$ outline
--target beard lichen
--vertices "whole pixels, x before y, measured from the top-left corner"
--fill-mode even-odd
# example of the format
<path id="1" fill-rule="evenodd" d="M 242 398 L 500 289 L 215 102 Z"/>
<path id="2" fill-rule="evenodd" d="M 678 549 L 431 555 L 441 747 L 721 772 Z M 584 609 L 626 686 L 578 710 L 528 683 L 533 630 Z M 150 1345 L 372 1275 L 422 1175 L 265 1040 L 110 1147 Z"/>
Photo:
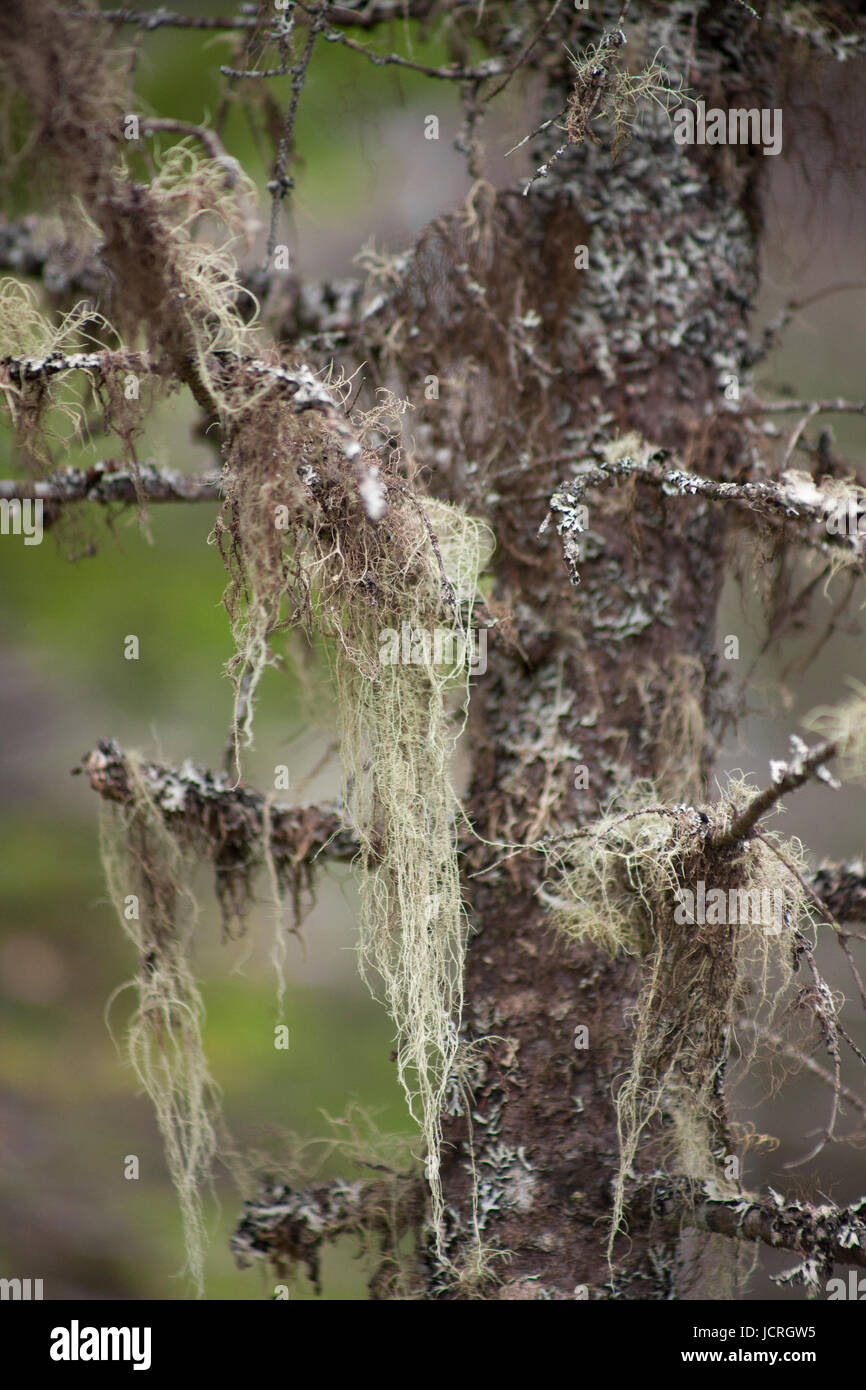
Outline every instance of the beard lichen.
<path id="1" fill-rule="evenodd" d="M 434 1229 L 440 1254 L 443 1202 L 439 1173 L 442 1106 L 458 1047 L 466 934 L 457 852 L 457 802 L 447 767 L 468 701 L 473 612 L 481 573 L 493 549 L 489 528 L 443 502 L 418 497 L 398 474 L 399 451 L 372 448 L 386 421 L 380 407 L 371 421 L 354 422 L 363 444 L 362 462 L 380 490 L 381 513 L 371 518 L 357 487 L 358 472 L 341 453 L 326 424 L 304 424 L 276 402 L 266 442 L 259 423 L 247 420 L 234 439 L 236 466 L 216 534 L 233 575 L 227 598 L 238 647 L 230 669 L 237 689 L 236 752 L 242 732 L 251 735 L 254 691 L 271 657 L 269 638 L 278 627 L 302 626 L 311 637 L 324 637 L 331 653 L 338 712 L 346 811 L 360 845 L 360 967 L 375 995 L 378 977 L 395 1027 L 398 1076 L 423 1137 Z M 398 402 L 384 402 L 392 411 L 396 434 Z"/>
<path id="2" fill-rule="evenodd" d="M 188 847 L 168 829 L 161 809 L 155 803 L 142 776 L 140 760 L 130 755 L 127 760 L 130 799 L 126 805 L 113 805 L 103 813 L 101 847 L 109 894 L 123 929 L 134 945 L 140 962 L 135 980 L 114 994 L 107 1008 L 122 990 L 133 987 L 138 1001 L 128 1026 L 126 1045 L 128 1058 L 153 1105 L 164 1145 L 167 1165 L 179 1199 L 188 1272 L 200 1297 L 203 1292 L 206 1235 L 201 1190 L 209 1184 L 218 1144 L 219 1091 L 209 1072 L 202 1041 L 203 1001 L 190 965 L 189 956 L 197 906 L 188 884 L 191 861 Z"/>
<path id="3" fill-rule="evenodd" d="M 634 957 L 639 967 L 638 996 L 631 1014 L 633 1032 L 629 1066 L 613 1084 L 620 1158 L 613 1188 L 607 1259 L 624 1224 L 627 1190 L 641 1144 L 652 1137 L 663 1145 L 664 1161 L 686 1176 L 733 1195 L 739 1190 L 728 1163 L 734 1148 L 723 1089 L 729 1063 L 738 1048 L 740 1069 L 748 1070 L 754 1058 L 756 1033 L 740 1046 L 736 1023 L 740 1013 L 768 1025 L 797 968 L 804 927 L 816 923 L 815 907 L 805 887 L 806 866 L 801 845 L 766 833 L 721 851 L 713 848 L 713 836 L 728 824 L 733 807 L 742 802 L 746 784 L 734 778 L 720 802 L 703 807 L 661 806 L 654 785 L 640 781 L 594 825 L 547 849 L 554 871 L 541 891 L 560 929 L 573 940 Z"/>
<path id="4" fill-rule="evenodd" d="M 388 610 L 374 616 L 363 606 L 346 612 L 336 664 L 346 802 L 361 842 L 360 960 L 365 979 L 372 968 L 383 980 L 386 1001 L 396 1027 L 398 1074 L 424 1138 L 434 1231 L 440 1233 L 443 1208 L 439 1169 L 442 1112 L 449 1078 L 457 1055 L 466 933 L 456 842 L 457 799 L 449 781 L 448 758 L 460 730 L 448 708 L 448 689 L 460 685 L 468 699 L 468 662 L 437 662 L 435 648 L 420 638 L 443 624 L 442 582 L 423 526 L 415 534 L 412 568 L 421 570 L 416 583 L 391 593 Z M 489 551 L 485 527 L 442 503 L 426 503 L 455 602 L 455 634 L 465 643 L 478 576 Z M 413 635 L 415 664 L 381 663 L 382 630 L 403 631 L 406 624 Z"/>

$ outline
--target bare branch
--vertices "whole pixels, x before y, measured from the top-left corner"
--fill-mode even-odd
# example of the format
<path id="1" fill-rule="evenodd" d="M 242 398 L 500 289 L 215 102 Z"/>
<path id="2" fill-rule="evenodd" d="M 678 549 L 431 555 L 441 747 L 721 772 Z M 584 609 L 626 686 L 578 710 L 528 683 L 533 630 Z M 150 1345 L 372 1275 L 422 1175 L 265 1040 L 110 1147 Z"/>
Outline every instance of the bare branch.
<path id="1" fill-rule="evenodd" d="M 824 298 L 840 293 L 866 289 L 866 281 L 851 281 L 833 284 L 802 298 L 790 300 L 779 314 L 763 329 L 760 341 L 747 353 L 747 363 L 750 367 L 757 362 L 763 360 L 779 344 L 782 335 L 795 315 Z"/>
<path id="2" fill-rule="evenodd" d="M 742 414 L 750 416 L 757 414 L 773 414 L 799 412 L 809 416 L 821 413 L 849 413 L 866 414 L 866 402 L 857 402 L 839 398 L 816 401 L 796 400 L 787 400 L 764 403 L 756 402 L 743 406 Z"/>
<path id="3" fill-rule="evenodd" d="M 729 826 L 710 841 L 716 850 L 727 848 L 742 841 L 752 834 L 761 818 L 786 795 L 804 785 L 810 778 L 815 777 L 838 789 L 839 784 L 826 769 L 825 763 L 836 756 L 838 749 L 837 740 L 826 740 L 810 749 L 794 734 L 791 739 L 794 753 L 790 763 L 776 762 L 771 765 L 772 783 L 757 794 L 749 804 L 734 817 Z"/>
<path id="4" fill-rule="evenodd" d="M 138 11 L 128 7 L 109 11 L 74 10 L 70 12 L 73 18 L 130 26 L 136 26 L 146 31 L 169 27 L 209 30 L 253 30 L 262 27 L 261 17 L 256 15 L 216 16 L 202 16 L 184 15 L 161 8 L 153 11 Z M 327 5 L 327 18 L 330 23 L 362 28 L 372 28 L 395 18 L 414 17 L 422 18 L 431 10 L 434 0 L 367 0 L 366 4 L 359 5 L 357 9 L 348 3 Z"/>
<path id="5" fill-rule="evenodd" d="M 757 1024 L 751 1019 L 743 1017 L 737 1020 L 737 1029 L 750 1031 L 771 1046 L 775 1052 L 788 1058 L 817 1077 L 830 1088 L 836 1090 L 836 1077 L 813 1058 L 777 1033 Z M 850 1104 L 866 1118 L 866 1102 L 848 1086 L 840 1084 L 838 1090 L 839 1096 Z"/>
<path id="6" fill-rule="evenodd" d="M 214 130 L 207 126 L 168 118 L 144 118 L 141 122 L 141 129 L 144 134 L 151 135 L 164 132 L 179 134 L 197 139 L 203 146 L 211 158 L 223 168 L 227 176 L 227 184 L 231 187 L 236 182 L 240 167 L 234 157 L 228 154 L 220 138 Z"/>
<path id="7" fill-rule="evenodd" d="M 505 73 L 510 70 L 503 59 L 491 58 L 474 67 L 455 64 L 444 66 L 432 66 L 416 62 L 395 53 L 379 53 L 366 47 L 334 27 L 329 26 L 325 28 L 324 37 L 326 41 L 339 43 L 363 56 L 376 66 L 394 65 L 412 70 L 433 78 L 463 82 L 482 81 Z M 315 13 L 312 7 L 301 4 L 301 8 L 311 15 Z"/>
<path id="8" fill-rule="evenodd" d="M 205 30 L 241 30 L 254 29 L 260 26 L 261 21 L 256 15 L 220 16 L 194 16 L 175 13 L 162 8 L 154 11 L 139 11 L 127 8 L 112 10 L 95 11 L 89 10 L 70 10 L 70 17 L 83 20 L 99 21 L 127 26 L 134 25 L 146 31 L 167 27 L 187 28 Z"/>
<path id="9" fill-rule="evenodd" d="M 490 93 L 485 98 L 485 102 L 489 102 L 499 94 L 508 84 L 514 74 L 523 64 L 549 27 L 563 0 L 554 0 L 554 4 L 539 28 L 510 65 L 502 82 Z"/>
<path id="10" fill-rule="evenodd" d="M 271 215 L 265 263 L 266 268 L 270 263 L 275 249 L 280 205 L 293 185 L 293 180 L 286 173 L 300 98 L 316 41 L 325 24 L 325 4 L 322 2 L 311 23 L 303 53 L 292 71 L 291 96 L 279 145 L 273 173 L 267 187 L 272 197 Z"/>

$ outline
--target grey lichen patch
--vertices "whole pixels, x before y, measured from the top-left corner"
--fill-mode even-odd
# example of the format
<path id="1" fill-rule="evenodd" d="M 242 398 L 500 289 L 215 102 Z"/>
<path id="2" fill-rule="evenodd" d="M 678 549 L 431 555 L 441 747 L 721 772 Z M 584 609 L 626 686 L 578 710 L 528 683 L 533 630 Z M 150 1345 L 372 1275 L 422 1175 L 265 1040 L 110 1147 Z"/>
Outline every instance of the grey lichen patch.
<path id="1" fill-rule="evenodd" d="M 805 42 L 818 51 L 831 57 L 839 63 L 866 56 L 866 35 L 858 33 L 841 34 L 830 18 L 822 13 L 822 7 L 805 3 L 795 4 L 770 14 L 770 22 L 778 26 L 783 33 Z"/>
<path id="2" fill-rule="evenodd" d="M 523 1146 L 510 1146 L 500 1143 L 486 1146 L 477 1158 L 478 1185 L 479 1228 L 483 1230 L 491 1213 L 511 1208 L 524 1213 L 532 1209 L 537 1188 L 535 1169 L 528 1159 Z"/>
<path id="3" fill-rule="evenodd" d="M 725 370 L 739 373 L 742 383 L 748 343 L 741 310 L 743 299 L 754 296 L 756 283 L 752 233 L 743 209 L 713 182 L 712 172 L 675 143 L 667 111 L 651 103 L 611 168 L 605 144 L 586 142 L 553 163 L 550 157 L 559 134 L 556 126 L 541 131 L 535 146 L 547 163 L 547 181 L 535 186 L 541 196 L 569 194 L 589 222 L 591 274 L 582 277 L 580 293 L 569 307 L 569 316 L 602 379 L 615 385 L 626 371 L 634 383 L 655 372 L 660 357 L 671 362 L 683 398 L 693 395 L 694 362 L 701 362 L 720 379 Z M 681 89 L 689 67 L 689 27 L 685 7 L 674 5 L 647 20 L 640 38 L 642 55 L 664 54 L 666 91 Z M 593 203 L 587 207 L 581 190 L 592 186 Z M 555 88 L 550 95 L 551 105 L 561 97 Z"/>

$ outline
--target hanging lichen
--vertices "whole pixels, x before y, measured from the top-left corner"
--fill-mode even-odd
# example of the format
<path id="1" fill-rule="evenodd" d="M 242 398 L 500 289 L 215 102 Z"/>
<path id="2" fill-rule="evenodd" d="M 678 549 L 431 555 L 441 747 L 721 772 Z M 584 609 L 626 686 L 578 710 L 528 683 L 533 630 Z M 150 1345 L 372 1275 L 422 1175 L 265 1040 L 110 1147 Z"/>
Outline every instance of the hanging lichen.
<path id="1" fill-rule="evenodd" d="M 245 724 L 252 722 L 252 694 L 270 655 L 267 637 L 278 625 L 298 623 L 330 640 L 334 655 L 346 808 L 361 847 L 360 959 L 362 972 L 375 993 L 378 974 L 395 1027 L 399 1077 L 423 1134 L 434 1229 L 440 1232 L 442 1211 L 439 1159 L 443 1098 L 458 1046 L 466 933 L 456 846 L 456 803 L 447 768 L 465 706 L 473 654 L 472 613 L 479 576 L 493 548 L 488 528 L 443 503 L 417 498 L 398 475 L 396 452 L 383 459 L 366 444 L 363 463 L 377 490 L 374 508 L 356 485 L 358 470 L 349 466 L 324 426 L 318 432 L 275 406 L 268 449 L 251 449 L 252 421 L 240 437 L 246 468 L 236 471 L 229 495 L 230 523 L 216 529 L 237 569 L 228 600 L 246 683 Z M 386 423 L 381 407 L 357 429 L 366 440 Z M 449 709 L 449 695 L 457 690 L 456 709 Z M 400 403 L 385 401 L 393 418 Z"/>
<path id="2" fill-rule="evenodd" d="M 804 928 L 814 921 L 815 911 L 802 882 L 805 869 L 801 845 L 768 834 L 719 851 L 712 841 L 743 797 L 746 785 L 735 781 L 718 804 L 704 808 L 660 806 L 654 786 L 638 782 L 598 823 L 548 850 L 555 872 L 542 892 L 560 927 L 570 938 L 636 958 L 640 972 L 629 1067 L 614 1085 L 620 1153 L 613 1195 L 608 1257 L 623 1223 L 626 1189 L 641 1142 L 655 1122 L 667 1118 L 676 1171 L 734 1193 L 725 1164 L 733 1149 L 722 1089 L 727 1066 L 735 1052 L 738 1015 L 748 999 L 749 1019 L 769 1021 L 797 966 Z M 756 1050 L 752 1033 L 741 1046 L 741 1063 L 747 1067 Z"/>
<path id="3" fill-rule="evenodd" d="M 200 1296 L 203 1291 L 205 1231 L 201 1190 L 209 1183 L 217 1145 L 219 1091 L 211 1077 L 202 1044 L 203 1002 L 188 960 L 197 906 L 188 885 L 190 862 L 187 850 L 166 826 L 163 810 L 152 801 L 137 758 L 127 757 L 129 802 L 112 806 L 103 814 L 101 850 L 110 896 L 123 929 L 135 947 L 140 965 L 132 985 L 137 994 L 137 1004 L 127 1029 L 126 1050 L 140 1082 L 154 1106 L 171 1177 L 178 1194 L 183 1225 L 188 1272 Z"/>
<path id="4" fill-rule="evenodd" d="M 426 1171 L 432 1194 L 434 1229 L 439 1233 L 442 1211 L 439 1160 L 444 1094 L 457 1052 L 462 1003 L 465 930 L 456 842 L 456 799 L 449 780 L 449 756 L 458 733 L 447 705 L 448 690 L 458 682 L 467 694 L 471 640 L 468 620 L 456 621 L 442 600 L 442 581 L 423 527 L 416 532 L 415 584 L 393 592 L 388 609 L 374 616 L 366 608 L 347 610 L 336 662 L 347 805 L 362 843 L 360 953 L 365 979 L 371 966 L 383 979 L 386 1002 L 396 1025 L 398 1073 L 426 1142 Z M 456 606 L 469 616 L 479 574 L 489 552 L 486 529 L 445 504 L 427 504 Z M 394 645 L 399 635 L 404 660 L 383 662 L 383 643 Z M 437 660 L 436 637 L 452 642 L 451 659 Z"/>

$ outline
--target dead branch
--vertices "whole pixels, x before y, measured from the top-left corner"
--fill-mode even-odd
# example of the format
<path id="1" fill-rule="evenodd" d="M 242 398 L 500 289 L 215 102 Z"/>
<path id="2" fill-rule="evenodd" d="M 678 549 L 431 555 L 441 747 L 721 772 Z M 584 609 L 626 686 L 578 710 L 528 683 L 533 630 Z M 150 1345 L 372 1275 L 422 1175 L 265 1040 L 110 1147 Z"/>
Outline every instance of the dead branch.
<path id="1" fill-rule="evenodd" d="M 866 1197 L 841 1208 L 830 1204 L 814 1206 L 786 1199 L 773 1192 L 763 1199 L 750 1196 L 714 1197 L 707 1194 L 701 1185 L 681 1177 L 672 1178 L 659 1174 L 633 1184 L 628 1204 L 630 1211 L 661 1221 L 667 1226 L 678 1229 L 687 1226 L 741 1240 L 761 1243 L 773 1248 L 791 1250 L 829 1271 L 834 1263 L 866 1268 Z"/>
<path id="2" fill-rule="evenodd" d="M 799 412 L 809 415 L 821 413 L 849 413 L 866 414 L 866 401 L 857 402 L 839 398 L 814 401 L 798 400 L 786 400 L 763 403 L 755 402 L 744 406 L 742 413 L 746 415 L 763 414 L 775 414 L 793 412 Z"/>
<path id="3" fill-rule="evenodd" d="M 835 756 L 838 750 L 836 740 L 826 740 L 809 749 L 798 736 L 792 734 L 793 757 L 789 763 L 778 761 L 771 764 L 772 783 L 756 795 L 748 805 L 736 814 L 728 827 L 711 841 L 716 850 L 727 848 L 749 837 L 763 816 L 786 795 L 804 785 L 810 778 L 815 777 L 838 789 L 839 784 L 824 765 Z"/>
<path id="4" fill-rule="evenodd" d="M 422 1181 L 410 1175 L 394 1174 L 383 1180 L 346 1182 L 341 1179 L 299 1190 L 276 1182 L 266 1187 L 258 1199 L 247 1201 L 230 1245 L 240 1268 L 248 1267 L 257 1261 L 265 1261 L 279 1273 L 302 1263 L 319 1294 L 321 1247 L 347 1234 L 379 1236 L 384 1258 L 371 1283 L 371 1294 L 375 1297 L 390 1264 L 396 1268 L 397 1242 L 410 1230 L 417 1229 L 425 1210 L 426 1196 Z"/>
<path id="5" fill-rule="evenodd" d="M 624 458 L 616 461 L 588 461 L 579 465 L 577 475 L 551 495 L 549 511 L 539 530 L 539 536 L 546 530 L 555 513 L 557 531 L 562 538 L 565 557 L 573 583 L 578 583 L 579 537 L 581 527 L 577 510 L 589 489 L 602 487 L 619 478 L 637 477 L 641 481 L 660 488 L 667 496 L 686 497 L 701 496 L 717 502 L 733 502 L 752 513 L 756 512 L 777 523 L 796 524 L 805 529 L 804 539 L 824 550 L 840 546 L 851 551 L 861 562 L 864 554 L 864 536 L 857 530 L 832 532 L 827 529 L 827 517 L 834 500 L 822 496 L 816 482 L 806 474 L 788 473 L 776 480 L 737 483 L 716 481 L 678 468 L 667 468 L 668 451 L 661 450 L 647 459 Z"/>
<path id="6" fill-rule="evenodd" d="M 742 1017 L 737 1020 L 737 1029 L 749 1031 L 766 1043 L 777 1053 L 784 1056 L 819 1079 L 833 1091 L 836 1087 L 836 1077 L 812 1057 L 776 1032 L 755 1023 L 752 1019 Z M 838 1090 L 840 1098 L 848 1102 L 866 1118 L 866 1102 L 848 1086 L 840 1084 Z"/>
<path id="7" fill-rule="evenodd" d="M 320 346 L 332 350 L 338 338 L 354 333 L 358 324 L 363 285 L 360 279 L 348 278 L 320 281 L 300 281 L 296 275 L 270 268 L 241 271 L 239 276 L 240 292 L 236 303 L 241 314 L 250 295 L 265 299 L 274 288 L 287 292 L 280 302 L 280 320 L 275 326 L 282 341 L 309 340 L 308 335 L 325 337 Z M 39 279 L 47 295 L 61 299 L 76 293 L 98 305 L 107 288 L 108 276 L 97 249 L 83 263 L 71 256 L 66 244 L 51 239 L 38 216 L 28 216 L 17 221 L 0 220 L 0 268 L 15 274 Z M 208 129 L 169 121 L 165 128 L 186 129 L 188 134 L 211 134 Z"/>
<path id="8" fill-rule="evenodd" d="M 299 414 L 310 408 L 327 415 L 347 459 L 353 460 L 361 454 L 361 447 L 347 422 L 342 404 L 325 386 L 312 369 L 304 365 L 292 368 L 263 361 L 224 350 L 217 350 L 209 355 L 214 369 L 229 381 L 246 372 L 269 380 L 276 389 L 285 388 L 291 397 L 295 412 Z M 17 358 L 7 357 L 0 359 L 0 377 L 4 374 L 13 385 L 24 385 L 49 380 L 73 371 L 84 371 L 103 381 L 109 374 L 123 371 L 143 375 L 165 376 L 171 373 L 172 365 L 145 352 L 112 351 L 101 349 L 93 352 L 65 353 L 55 350 L 42 357 Z"/>
<path id="9" fill-rule="evenodd" d="M 152 11 L 140 11 L 129 8 L 102 11 L 74 10 L 70 12 L 73 18 L 136 27 L 146 31 L 169 27 L 205 30 L 248 31 L 263 27 L 261 17 L 257 15 L 213 16 L 182 15 L 162 8 Z M 369 0 L 356 8 L 346 3 L 327 6 L 326 14 L 329 23 L 361 28 L 372 28 L 396 18 L 422 18 L 433 8 L 433 0 Z"/>
<path id="10" fill-rule="evenodd" d="M 180 769 L 148 761 L 142 768 L 148 789 L 171 829 L 173 817 L 183 817 L 209 835 L 214 825 L 213 813 L 218 812 L 222 830 L 227 823 L 232 826 L 236 849 L 243 849 L 248 857 L 259 857 L 266 796 L 249 788 L 231 785 L 227 777 L 194 767 L 188 760 Z M 336 806 L 270 807 L 271 850 L 310 863 L 319 858 L 336 862 L 352 862 L 359 851 L 355 837 Z M 93 789 L 109 802 L 130 803 L 132 796 L 126 757 L 116 742 L 102 739 L 95 750 L 85 755 L 73 774 L 86 773 Z"/>
<path id="11" fill-rule="evenodd" d="M 147 761 L 136 768 L 149 798 L 164 820 L 165 826 L 181 843 L 214 865 L 217 895 L 226 927 L 234 920 L 242 923 L 251 898 L 252 875 L 265 864 L 272 865 L 277 888 L 292 899 L 296 923 L 301 919 L 301 893 L 312 895 L 314 870 L 320 861 L 351 862 L 358 853 L 358 843 L 337 806 L 277 806 L 259 792 L 231 783 L 228 776 L 196 768 L 187 760 L 180 769 Z M 101 740 L 94 751 L 85 755 L 73 774 L 85 772 L 93 789 L 105 800 L 130 807 L 136 803 L 127 757 L 113 740 Z"/>
<path id="12" fill-rule="evenodd" d="M 142 462 L 135 471 L 110 459 L 98 462 L 86 469 L 72 468 L 61 469 L 42 480 L 0 480 L 0 500 L 25 499 L 41 500 L 45 505 L 42 527 L 47 528 L 58 518 L 62 506 L 75 503 L 91 502 L 103 505 L 182 501 L 186 502 L 219 501 L 224 495 L 219 473 L 213 472 L 196 476 L 187 476 L 175 470 L 161 467 L 153 460 Z"/>

